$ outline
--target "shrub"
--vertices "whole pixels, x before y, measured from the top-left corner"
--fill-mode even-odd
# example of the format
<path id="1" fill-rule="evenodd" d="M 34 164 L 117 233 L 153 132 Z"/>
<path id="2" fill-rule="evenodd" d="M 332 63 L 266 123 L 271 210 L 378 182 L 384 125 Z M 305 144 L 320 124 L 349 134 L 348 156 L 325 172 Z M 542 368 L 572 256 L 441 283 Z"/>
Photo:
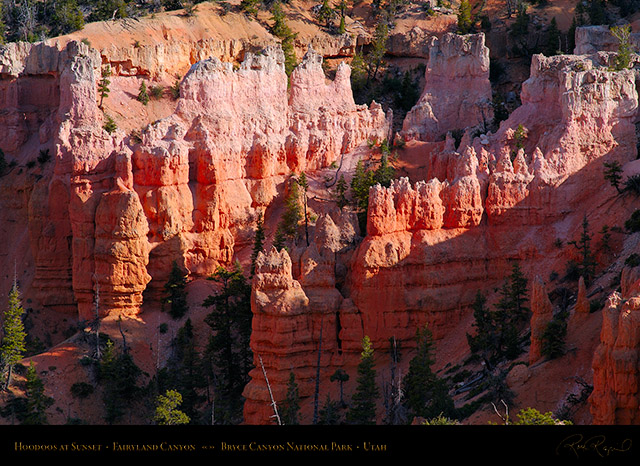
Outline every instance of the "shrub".
<path id="1" fill-rule="evenodd" d="M 137 97 L 137 100 L 141 102 L 143 105 L 147 105 L 149 101 L 149 96 L 145 80 L 141 82 L 139 89 L 139 93 Z"/>
<path id="2" fill-rule="evenodd" d="M 628 192 L 632 192 L 633 194 L 640 195 L 640 174 L 634 174 L 626 179 L 624 183 L 624 190 Z"/>
<path id="3" fill-rule="evenodd" d="M 631 255 L 626 258 L 624 263 L 626 266 L 633 267 L 637 267 L 640 263 L 640 256 L 636 253 L 632 253 Z"/>
<path id="4" fill-rule="evenodd" d="M 92 394 L 95 388 L 90 384 L 85 382 L 77 382 L 72 385 L 70 389 L 72 395 L 77 398 L 85 398 Z"/>
<path id="5" fill-rule="evenodd" d="M 110 134 L 114 132 L 117 128 L 117 125 L 111 116 L 107 115 L 105 115 L 105 122 L 103 126 L 103 128 L 106 132 Z"/>
<path id="6" fill-rule="evenodd" d="M 635 210 L 632 214 L 630 218 L 626 221 L 625 222 L 625 228 L 628 232 L 632 233 L 640 231 L 640 210 Z"/>

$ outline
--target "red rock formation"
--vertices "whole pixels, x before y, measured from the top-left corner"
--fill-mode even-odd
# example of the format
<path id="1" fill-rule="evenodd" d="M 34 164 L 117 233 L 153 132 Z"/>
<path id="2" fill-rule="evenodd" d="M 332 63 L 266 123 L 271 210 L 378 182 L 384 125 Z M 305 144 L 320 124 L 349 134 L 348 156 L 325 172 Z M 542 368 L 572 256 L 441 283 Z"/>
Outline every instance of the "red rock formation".
<path id="1" fill-rule="evenodd" d="M 553 307 L 545 287 L 544 283 L 540 277 L 537 275 L 533 282 L 531 290 L 531 311 L 532 313 L 530 326 L 531 328 L 531 342 L 529 352 L 529 366 L 535 363 L 542 357 L 542 338 L 546 329 L 547 325 L 551 320 L 553 316 Z"/>
<path id="2" fill-rule="evenodd" d="M 405 139 L 417 139 L 429 141 L 440 140 L 448 131 L 463 130 L 468 127 L 483 126 L 492 119 L 491 100 L 491 86 L 489 80 L 489 51 L 485 44 L 484 34 L 462 35 L 448 33 L 439 38 L 431 36 L 428 48 L 428 59 L 425 75 L 425 88 L 418 102 L 407 115 L 403 124 L 402 134 Z"/>
<path id="3" fill-rule="evenodd" d="M 51 150 L 56 166 L 39 184 L 31 200 L 30 231 L 36 268 L 34 288 L 39 291 L 45 305 L 76 307 L 82 320 L 93 316 L 97 282 L 100 290 L 102 312 L 134 312 L 141 301 L 141 292 L 152 298 L 159 299 L 174 259 L 195 275 L 209 275 L 217 265 L 232 262 L 236 244 L 248 243 L 251 232 L 247 227 L 278 196 L 283 180 L 292 172 L 325 167 L 370 138 L 380 140 L 388 136 L 387 116 L 375 102 L 369 107 L 355 105 L 350 88 L 349 67 L 339 65 L 334 81 L 326 81 L 321 57 L 311 49 L 288 81 L 280 48 L 269 47 L 261 54 L 247 54 L 239 68 L 215 58 L 196 63 L 181 83 L 181 95 L 175 113 L 144 128 L 138 141 L 119 130 L 110 135 L 103 129 L 96 88 L 101 62 L 98 52 L 79 42 L 69 42 L 64 50 L 47 45 L 11 44 L 0 57 L 1 72 L 12 78 L 3 81 L 2 101 L 7 119 L 35 106 L 31 99 L 46 102 L 22 128 L 3 133 L 0 145 L 7 152 L 27 146 L 26 141 L 38 136 Z M 126 239 L 117 224 L 137 225 L 137 232 Z M 138 203 L 145 215 L 139 220 Z M 123 298 L 127 289 L 132 293 L 130 299 Z M 29 90 L 38 88 L 42 95 Z"/>
<path id="4" fill-rule="evenodd" d="M 638 392 L 639 374 L 637 364 L 640 341 L 638 329 L 640 328 L 640 276 L 636 269 L 624 268 L 621 279 L 622 289 L 621 293 L 615 292 L 609 297 L 604 309 L 600 343 L 595 352 L 593 362 L 593 391 L 589 399 L 594 424 L 620 424 L 624 425 L 640 423 L 638 411 L 639 403 Z"/>

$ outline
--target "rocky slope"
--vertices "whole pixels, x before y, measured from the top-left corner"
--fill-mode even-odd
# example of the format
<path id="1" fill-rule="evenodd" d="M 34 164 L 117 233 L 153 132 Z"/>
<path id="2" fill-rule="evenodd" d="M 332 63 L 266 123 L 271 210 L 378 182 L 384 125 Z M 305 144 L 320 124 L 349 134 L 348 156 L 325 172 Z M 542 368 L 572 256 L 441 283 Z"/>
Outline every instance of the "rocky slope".
<path id="1" fill-rule="evenodd" d="M 397 57 L 408 41 L 415 45 L 404 57 L 425 59 L 424 90 L 396 136 L 398 168 L 405 173 L 388 187 L 371 188 L 365 233 L 360 231 L 355 213 L 332 202 L 325 178 L 341 173 L 350 178 L 356 161 L 378 157 L 370 142 L 390 139 L 393 115 L 378 104 L 356 105 L 351 91 L 350 66 L 341 62 L 330 80 L 323 71 L 324 60 L 352 56 L 355 44 L 371 40 L 367 33 L 337 36 L 300 28 L 298 51 L 302 61 L 288 78 L 282 50 L 263 24 L 234 13 L 220 17 L 217 5 L 207 3 L 186 29 L 183 16 L 161 15 L 130 29 L 131 45 L 125 39 L 128 21 L 99 23 L 73 35 L 39 44 L 9 44 L 0 49 L 0 117 L 6 130 L 0 136 L 0 146 L 13 166 L 0 182 L 0 227 L 6 240 L 0 259 L 6 274 L 1 291 L 6 297 L 14 269 L 29 304 L 42 309 L 41 323 L 67 320 L 70 326 L 100 317 L 105 329 L 120 333 L 122 318 L 128 326 L 128 338 L 146 372 L 153 373 L 164 361 L 156 324 L 169 319 L 159 310 L 173 260 L 189 274 L 193 320 L 202 324 L 202 299 L 210 291 L 204 279 L 220 265 L 247 264 L 256 221 L 261 214 L 272 237 L 290 176 L 305 171 L 311 180 L 309 206 L 313 215 L 308 246 L 302 238 L 286 250 L 271 249 L 271 238 L 258 258 L 252 288 L 254 370 L 244 392 L 246 424 L 272 423 L 271 395 L 284 400 L 290 372 L 296 373 L 305 420 L 313 416 L 316 374 L 320 374 L 322 397 L 338 398 L 338 388 L 328 380 L 338 368 L 353 374 L 345 389 L 353 388 L 363 337 L 369 336 L 377 353 L 380 382 L 386 382 L 390 340 L 410 354 L 416 330 L 428 324 L 437 341 L 437 368 L 443 370 L 468 358 L 466 332 L 471 331 L 471 304 L 478 290 L 494 295 L 516 261 L 522 266 L 531 287 L 531 346 L 507 378 L 519 406 L 557 411 L 584 380 L 593 387 L 589 412 L 583 405 L 576 418 L 582 423 L 635 423 L 634 371 L 625 361 L 635 359 L 633 304 L 637 298 L 636 271 L 624 269 L 620 296 L 612 285 L 626 258 L 637 249 L 635 236 L 616 231 L 611 254 L 598 250 L 598 278 L 586 288 L 557 278 L 580 253 L 568 243 L 579 239 L 585 215 L 593 232 L 621 225 L 635 209 L 632 197 L 619 194 L 603 177 L 603 162 L 619 161 L 626 177 L 636 173 L 638 104 L 635 69 L 610 72 L 611 51 L 532 58 L 529 78 L 522 84 L 521 105 L 491 133 L 489 53 L 484 34 L 461 36 L 447 32 L 453 23 L 449 14 L 398 25 L 389 54 Z M 567 355 L 549 362 L 540 356 L 540 334 L 556 305 L 550 298 L 563 287 L 580 296 L 571 308 Z M 171 84 L 180 74 L 180 99 L 161 98 L 144 105 L 135 99 L 140 82 Z M 50 365 L 56 353 L 80 356 L 74 341 L 59 336 L 35 361 Z M 103 65 L 114 69 L 112 91 L 101 110 L 97 87 Z M 52 372 L 46 376 L 60 398 L 74 380 Z M 584 312 L 593 297 L 609 300 L 602 312 Z M 104 129 L 105 114 L 114 115 L 119 128 L 111 133 Z M 487 412 L 478 412 L 467 422 L 486 423 Z M 557 380 L 552 394 L 544 380 Z M 561 372 L 568 360 L 575 373 Z M 124 38 L 116 46 L 108 33 Z M 261 367 L 269 374 L 270 394 Z"/>

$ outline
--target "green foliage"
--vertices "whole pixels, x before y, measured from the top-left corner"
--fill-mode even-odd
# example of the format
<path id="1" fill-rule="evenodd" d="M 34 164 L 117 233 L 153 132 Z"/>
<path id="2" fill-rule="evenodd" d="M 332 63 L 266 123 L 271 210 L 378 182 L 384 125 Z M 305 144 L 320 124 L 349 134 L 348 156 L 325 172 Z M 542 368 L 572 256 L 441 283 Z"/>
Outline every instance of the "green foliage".
<path id="1" fill-rule="evenodd" d="M 112 134 L 117 129 L 117 125 L 113 118 L 109 115 L 105 115 L 105 121 L 103 125 L 103 128 L 107 133 Z"/>
<path id="2" fill-rule="evenodd" d="M 387 44 L 389 33 L 389 27 L 386 21 L 382 20 L 378 22 L 378 23 L 374 32 L 370 51 L 365 58 L 365 62 L 367 69 L 367 77 L 368 81 L 376 79 L 378 71 L 383 64 L 387 49 Z"/>
<path id="3" fill-rule="evenodd" d="M 290 371 L 289 380 L 287 386 L 287 392 L 286 399 L 279 404 L 280 408 L 280 416 L 284 425 L 298 425 L 299 421 L 298 417 L 300 411 L 298 386 L 295 380 L 295 374 Z"/>
<path id="4" fill-rule="evenodd" d="M 628 192 L 632 193 L 636 195 L 640 195 L 640 174 L 635 174 L 630 176 L 625 180 L 624 185 L 624 192 Z"/>
<path id="5" fill-rule="evenodd" d="M 158 392 L 173 390 L 180 394 L 182 409 L 191 423 L 198 423 L 201 418 L 199 408 L 204 399 L 199 392 L 207 386 L 204 363 L 197 349 L 191 319 L 187 319 L 184 325 L 179 329 L 175 338 L 172 342 L 173 351 L 166 365 L 157 375 Z"/>
<path id="6" fill-rule="evenodd" d="M 357 370 L 358 375 L 356 391 L 352 397 L 352 405 L 347 414 L 347 421 L 351 424 L 363 425 L 376 423 L 376 401 L 379 395 L 378 388 L 376 384 L 376 374 L 374 358 L 374 351 L 369 337 L 365 336 L 362 341 L 362 351 L 360 361 Z"/>
<path id="7" fill-rule="evenodd" d="M 631 33 L 631 28 L 628 24 L 624 26 L 614 26 L 610 28 L 612 34 L 619 42 L 618 48 L 612 68 L 615 72 L 630 68 L 633 52 L 633 46 L 630 39 Z"/>
<path id="8" fill-rule="evenodd" d="M 588 285 L 595 275 L 596 261 L 591 248 L 591 236 L 589 233 L 589 224 L 586 215 L 583 216 L 582 231 L 579 241 L 569 241 L 568 244 L 575 246 L 580 252 L 582 257 L 582 261 L 576 264 L 578 276 L 582 276 Z"/>
<path id="9" fill-rule="evenodd" d="M 328 393 L 325 402 L 319 412 L 319 418 L 318 425 L 339 425 L 341 421 L 340 409 L 341 407 L 340 403 L 336 401 L 332 401 Z"/>
<path id="10" fill-rule="evenodd" d="M 527 35 L 529 27 L 530 19 L 529 15 L 527 11 L 527 7 L 524 2 L 520 2 L 517 7 L 516 18 L 510 29 L 510 34 L 514 37 L 521 37 Z"/>
<path id="11" fill-rule="evenodd" d="M 251 261 L 250 276 L 253 276 L 255 274 L 255 270 L 256 260 L 259 253 L 263 251 L 264 248 L 265 232 L 262 213 L 261 212 L 257 221 L 256 228 L 254 236 L 254 244 L 251 257 Z"/>
<path id="12" fill-rule="evenodd" d="M 104 353 L 98 367 L 98 380 L 103 388 L 103 400 L 105 407 L 105 421 L 110 424 L 116 423 L 124 414 L 126 410 L 133 402 L 137 400 L 142 391 L 137 385 L 138 378 L 142 375 L 142 371 L 135 363 L 132 357 L 127 351 L 123 351 L 118 354 L 112 341 L 108 340 Z"/>
<path id="13" fill-rule="evenodd" d="M 472 353 L 482 358 L 489 368 L 494 367 L 499 361 L 513 359 L 519 355 L 522 349 L 519 334 L 527 320 L 529 316 L 529 310 L 526 306 L 527 297 L 527 281 L 522 273 L 518 264 L 514 263 L 511 274 L 499 291 L 500 297 L 493 310 L 487 309 L 486 304 L 486 299 L 482 293 L 478 293 L 473 305 L 475 334 L 471 335 L 467 334 L 467 340 Z"/>
<path id="14" fill-rule="evenodd" d="M 91 21 L 104 21 L 114 19 L 119 19 L 128 17 L 127 7 L 129 2 L 128 0 L 97 0 L 94 4 L 92 12 L 88 19 Z"/>
<path id="15" fill-rule="evenodd" d="M 432 367 L 435 362 L 433 355 L 433 345 L 432 334 L 426 326 L 423 330 L 418 329 L 416 333 L 417 353 L 410 362 L 407 374 L 402 381 L 405 395 L 405 403 L 414 416 L 430 418 L 443 414 L 450 417 L 455 415 L 455 410 L 453 399 L 449 396 L 447 384 L 432 371 Z"/>
<path id="16" fill-rule="evenodd" d="M 217 293 L 206 298 L 203 305 L 213 309 L 205 318 L 205 323 L 211 328 L 212 332 L 205 354 L 211 373 L 215 374 L 214 389 L 216 408 L 222 410 L 219 416 L 225 422 L 232 422 L 242 416 L 242 392 L 249 379 L 249 372 L 252 368 L 253 356 L 250 347 L 252 316 L 250 301 L 251 287 L 244 276 L 239 264 L 229 270 L 220 266 L 209 279 L 215 281 L 220 287 Z"/>
<path id="17" fill-rule="evenodd" d="M 560 32 L 558 28 L 555 16 L 550 22 L 545 35 L 545 42 L 543 48 L 543 53 L 547 56 L 551 56 L 560 54 L 562 49 L 561 44 L 561 37 Z"/>
<path id="18" fill-rule="evenodd" d="M 240 7 L 243 13 L 251 18 L 257 17 L 259 4 L 260 4 L 260 0 L 242 0 L 240 3 Z"/>
<path id="19" fill-rule="evenodd" d="M 94 392 L 94 388 L 91 384 L 84 382 L 76 382 L 70 387 L 70 391 L 73 397 L 82 399 L 86 398 Z"/>
<path id="20" fill-rule="evenodd" d="M 177 390 L 167 390 L 165 395 L 158 395 L 156 402 L 156 407 L 154 421 L 159 425 L 181 425 L 190 423 L 190 418 L 183 412 L 178 409 L 182 402 L 182 396 Z"/>
<path id="21" fill-rule="evenodd" d="M 549 359 L 553 359 L 563 355 L 565 351 L 565 340 L 567 333 L 567 324 L 568 312 L 564 310 L 561 312 L 556 313 L 546 326 L 542 336 L 542 341 L 541 354 Z"/>
<path id="22" fill-rule="evenodd" d="M 51 15 L 51 33 L 55 36 L 66 34 L 83 29 L 85 23 L 83 14 L 78 5 L 76 0 L 55 0 L 53 3 L 53 11 Z M 46 2 L 48 7 L 51 9 L 50 2 Z"/>
<path id="23" fill-rule="evenodd" d="M 137 100 L 141 102 L 143 105 L 147 105 L 150 99 L 148 92 L 147 86 L 145 81 L 142 81 L 139 88 L 139 92 L 137 96 Z"/>
<path id="24" fill-rule="evenodd" d="M 111 82 L 109 78 L 111 75 L 111 70 L 110 65 L 106 65 L 102 70 L 101 75 L 101 79 L 98 85 L 98 91 L 100 98 L 100 102 L 99 106 L 102 110 L 104 98 L 108 97 L 110 90 L 109 86 Z"/>
<path id="25" fill-rule="evenodd" d="M 178 319 L 184 316 L 188 310 L 186 287 L 187 281 L 187 275 L 178 265 L 176 261 L 173 261 L 168 280 L 164 287 L 166 294 L 163 303 L 169 306 L 169 313 L 173 319 Z"/>
<path id="26" fill-rule="evenodd" d="M 457 32 L 460 34 L 468 34 L 473 32 L 472 12 L 472 8 L 469 0 L 461 0 L 461 2 L 457 14 L 457 25 L 458 27 Z"/>
<path id="27" fill-rule="evenodd" d="M 452 419 L 446 417 L 442 414 L 439 414 L 439 415 L 433 418 L 427 419 L 421 424 L 424 425 L 460 425 L 460 421 Z"/>
<path id="28" fill-rule="evenodd" d="M 613 161 L 611 162 L 604 162 L 604 176 L 605 180 L 609 181 L 610 183 L 617 191 L 619 193 L 621 192 L 620 185 L 622 178 L 622 167 L 618 161 Z"/>
<path id="29" fill-rule="evenodd" d="M 276 237 L 274 244 L 277 250 L 283 249 L 286 240 L 293 240 L 297 237 L 299 224 L 303 218 L 303 213 L 299 185 L 296 180 L 292 180 L 288 185 L 288 192 L 284 202 L 284 210 L 276 231 Z"/>
<path id="30" fill-rule="evenodd" d="M 180 96 L 180 80 L 176 79 L 173 85 L 169 88 L 169 92 L 173 100 L 177 100 Z"/>
<path id="31" fill-rule="evenodd" d="M 354 174 L 351 183 L 351 190 L 355 208 L 359 219 L 361 232 L 366 233 L 366 218 L 369 200 L 369 192 L 371 187 L 377 184 L 388 188 L 395 177 L 395 170 L 389 161 L 388 155 L 383 153 L 380 159 L 379 165 L 375 168 L 370 167 L 366 168 L 362 159 L 357 162 Z"/>
<path id="32" fill-rule="evenodd" d="M 515 425 L 571 425 L 571 422 L 556 419 L 551 412 L 542 413 L 536 409 L 528 407 L 522 410 L 518 414 L 518 420 L 512 424 Z"/>
<path id="33" fill-rule="evenodd" d="M 286 21 L 286 17 L 279 0 L 273 3 L 271 10 L 272 14 L 271 20 L 273 24 L 271 28 L 272 33 L 277 37 L 281 39 L 281 45 L 285 58 L 285 72 L 289 77 L 297 65 L 297 57 L 295 51 L 295 39 L 298 33 L 293 33 Z"/>
<path id="34" fill-rule="evenodd" d="M 628 232 L 633 233 L 640 231 L 640 210 L 636 210 L 631 214 L 630 218 L 625 221 L 625 228 Z"/>
<path id="35" fill-rule="evenodd" d="M 26 425 L 41 425 L 48 424 L 46 413 L 47 408 L 54 404 L 54 399 L 46 395 L 43 381 L 38 375 L 32 360 L 28 369 L 27 368 L 25 387 L 26 402 L 25 406 L 26 408 L 24 419 L 22 423 Z"/>
<path id="36" fill-rule="evenodd" d="M 336 187 L 335 196 L 337 204 L 340 209 L 343 209 L 349 202 L 346 196 L 347 190 L 348 190 L 348 186 L 344 177 L 342 174 L 336 183 Z"/>
<path id="37" fill-rule="evenodd" d="M 327 28 L 329 28 L 333 25 L 333 21 L 335 17 L 335 11 L 331 6 L 329 0 L 323 0 L 321 5 L 317 12 L 316 17 L 319 22 L 324 23 Z"/>
<path id="38" fill-rule="evenodd" d="M 637 267 L 640 263 L 640 256 L 636 253 L 632 253 L 625 259 L 624 264 L 629 267 Z"/>
<path id="39" fill-rule="evenodd" d="M 9 386 L 11 381 L 12 368 L 21 360 L 26 350 L 26 341 L 27 333 L 22 319 L 25 311 L 22 306 L 18 286 L 14 283 L 8 298 L 8 307 L 3 316 L 2 339 L 0 346 L 0 365 L 7 373 L 5 384 L 5 388 Z"/>

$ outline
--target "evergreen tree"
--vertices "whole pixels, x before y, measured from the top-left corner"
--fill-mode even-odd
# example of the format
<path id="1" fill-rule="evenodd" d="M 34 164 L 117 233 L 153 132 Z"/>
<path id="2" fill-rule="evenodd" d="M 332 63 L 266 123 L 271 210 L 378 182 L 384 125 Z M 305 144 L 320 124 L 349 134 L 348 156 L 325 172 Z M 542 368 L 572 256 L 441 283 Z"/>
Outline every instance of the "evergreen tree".
<path id="1" fill-rule="evenodd" d="M 55 0 L 53 3 L 53 11 L 50 15 L 51 17 L 52 35 L 60 35 L 67 34 L 84 28 L 84 16 L 78 5 L 76 0 Z"/>
<path id="2" fill-rule="evenodd" d="M 187 281 L 185 272 L 179 267 L 176 261 L 173 261 L 172 266 L 168 280 L 164 287 L 167 294 L 164 300 L 164 303 L 169 305 L 169 314 L 175 319 L 179 319 L 185 315 L 188 310 L 186 286 Z"/>
<path id="3" fill-rule="evenodd" d="M 165 395 L 158 395 L 156 402 L 156 407 L 154 421 L 159 425 L 179 425 L 188 424 L 190 420 L 189 416 L 180 410 L 178 409 L 182 402 L 182 395 L 177 390 L 167 390 Z"/>
<path id="4" fill-rule="evenodd" d="M 279 0 L 273 3 L 271 10 L 272 14 L 271 20 L 273 24 L 271 28 L 272 33 L 277 37 L 281 39 L 281 45 L 285 58 L 285 72 L 289 77 L 297 65 L 297 57 L 295 51 L 295 39 L 297 34 L 292 31 L 286 22 L 286 17 Z"/>
<path id="5" fill-rule="evenodd" d="M 633 51 L 633 46 L 630 39 L 631 33 L 631 28 L 628 24 L 624 26 L 615 26 L 610 29 L 612 34 L 619 42 L 618 49 L 614 60 L 614 64 L 612 68 L 615 72 L 630 68 Z"/>
<path id="6" fill-rule="evenodd" d="M 287 395 L 285 400 L 280 405 L 280 416 L 284 425 L 298 425 L 299 421 L 298 417 L 300 411 L 298 386 L 295 380 L 295 375 L 292 370 L 290 373 L 287 388 Z"/>
<path id="7" fill-rule="evenodd" d="M 204 398 L 198 392 L 206 386 L 206 379 L 204 375 L 203 364 L 201 357 L 197 349 L 191 319 L 187 319 L 183 327 L 179 329 L 173 343 L 174 351 L 166 367 L 159 371 L 158 379 L 159 391 L 174 390 L 180 393 L 182 409 L 189 418 L 190 422 L 197 423 L 199 419 L 199 407 Z"/>
<path id="8" fill-rule="evenodd" d="M 622 167 L 618 161 L 614 161 L 610 162 L 604 162 L 604 176 L 605 180 L 609 181 L 611 185 L 615 188 L 618 193 L 622 192 L 620 188 L 620 183 L 622 179 Z"/>
<path id="9" fill-rule="evenodd" d="M 205 322 L 213 331 L 206 351 L 206 355 L 211 364 L 212 370 L 216 374 L 215 383 L 216 406 L 224 410 L 222 417 L 229 422 L 241 414 L 242 406 L 242 392 L 249 379 L 249 372 L 252 367 L 252 353 L 250 347 L 250 342 L 252 315 L 250 303 L 251 286 L 247 282 L 238 263 L 234 269 L 228 270 L 223 267 L 218 267 L 217 271 L 209 278 L 221 286 L 217 294 L 209 296 L 202 305 L 213 309 L 205 318 Z"/>
<path id="10" fill-rule="evenodd" d="M 387 23 L 384 19 L 378 22 L 378 23 L 374 32 L 370 51 L 365 58 L 365 61 L 367 69 L 367 82 L 375 80 L 380 68 L 384 63 L 384 58 L 387 51 L 387 44 L 389 32 L 389 28 Z"/>
<path id="11" fill-rule="evenodd" d="M 137 98 L 137 100 L 141 102 L 143 105 L 147 105 L 150 99 L 148 92 L 147 86 L 145 81 L 142 81 L 139 88 L 139 92 Z"/>
<path id="12" fill-rule="evenodd" d="M 325 402 L 323 406 L 320 410 L 319 425 L 336 425 L 340 424 L 341 417 L 339 412 L 340 410 L 340 406 L 338 402 L 332 401 L 328 393 Z"/>
<path id="13" fill-rule="evenodd" d="M 254 243 L 251 258 L 251 262 L 250 275 L 252 278 L 255 274 L 256 261 L 258 254 L 264 250 L 265 231 L 264 226 L 262 213 L 260 213 L 257 222 L 256 229 L 254 237 Z"/>
<path id="14" fill-rule="evenodd" d="M 111 82 L 109 78 L 111 75 L 111 69 L 109 65 L 106 65 L 102 70 L 101 75 L 101 79 L 98 86 L 98 92 L 100 97 L 100 101 L 99 108 L 102 109 L 103 105 L 104 98 L 108 97 L 110 91 L 109 86 Z"/>
<path id="15" fill-rule="evenodd" d="M 325 24 L 325 27 L 329 28 L 332 26 L 335 13 L 328 0 L 323 0 L 320 9 L 318 10 L 317 17 L 319 21 Z"/>
<path id="16" fill-rule="evenodd" d="M 21 303 L 19 289 L 15 282 L 9 294 L 8 307 L 4 314 L 3 327 L 2 326 L 3 334 L 2 342 L 0 346 L 0 365 L 7 371 L 7 375 L 4 387 L 6 390 L 11 382 L 12 371 L 15 364 L 21 360 L 26 349 L 26 338 L 27 334 L 22 319 L 25 312 Z"/>
<path id="17" fill-rule="evenodd" d="M 360 361 L 357 370 L 358 374 L 356 391 L 352 398 L 352 405 L 347 415 L 347 420 L 352 424 L 376 424 L 376 402 L 379 395 L 379 391 L 376 382 L 376 374 L 374 358 L 374 351 L 369 337 L 365 336 L 362 341 L 362 351 Z"/>
<path id="18" fill-rule="evenodd" d="M 596 261 L 591 248 L 591 236 L 589 233 L 589 225 L 586 214 L 583 216 L 582 231 L 579 241 L 570 241 L 568 244 L 575 246 L 580 251 L 582 258 L 582 262 L 578 266 L 578 274 L 584 278 L 585 284 L 589 284 L 595 274 Z"/>
<path id="19" fill-rule="evenodd" d="M 126 350 L 117 355 L 113 342 L 109 340 L 99 365 L 98 370 L 98 380 L 103 386 L 103 399 L 105 406 L 105 420 L 110 424 L 117 422 L 123 415 L 125 411 L 138 397 L 142 390 L 137 385 L 138 378 L 143 373 L 135 363 L 131 355 Z"/>
<path id="20" fill-rule="evenodd" d="M 309 246 L 308 216 L 308 209 L 307 202 L 308 204 L 307 194 L 309 186 L 307 178 L 305 172 L 302 172 L 299 177 L 297 181 L 298 185 L 302 188 L 303 206 L 304 217 L 305 231 L 306 245 Z"/>
<path id="21" fill-rule="evenodd" d="M 105 21 L 107 20 L 124 18 L 128 16 L 127 9 L 128 0 L 97 0 L 94 4 L 92 13 L 89 18 L 90 21 Z"/>
<path id="22" fill-rule="evenodd" d="M 346 406 L 344 399 L 344 395 L 343 391 L 344 383 L 349 380 L 349 376 L 346 372 L 341 369 L 337 369 L 330 377 L 330 381 L 334 382 L 335 381 L 339 382 L 340 402 L 341 406 Z"/>
<path id="23" fill-rule="evenodd" d="M 469 0 L 461 0 L 457 15 L 457 19 L 458 31 L 456 31 L 460 34 L 468 34 L 472 32 L 472 9 Z"/>
<path id="24" fill-rule="evenodd" d="M 303 217 L 302 208 L 300 201 L 300 195 L 298 182 L 294 181 L 289 184 L 289 191 L 284 202 L 284 211 L 280 220 L 276 233 L 276 240 L 274 245 L 279 250 L 281 249 L 285 241 L 295 239 L 297 235 L 298 226 Z"/>
<path id="25" fill-rule="evenodd" d="M 26 408 L 25 417 L 22 423 L 30 425 L 41 425 L 48 424 L 46 413 L 47 408 L 54 404 L 54 399 L 46 395 L 43 381 L 38 375 L 32 360 L 27 370 L 26 376 L 25 391 L 26 399 L 25 406 Z"/>
<path id="26" fill-rule="evenodd" d="M 406 405 L 414 415 L 426 418 L 431 418 L 442 414 L 450 417 L 455 414 L 454 404 L 448 393 L 448 389 L 444 381 L 438 378 L 436 374 L 432 371 L 432 367 L 435 362 L 433 355 L 433 345 L 432 334 L 426 326 L 423 330 L 418 329 L 416 333 L 417 353 L 410 362 L 409 371 L 402 381 L 405 392 Z"/>
<path id="27" fill-rule="evenodd" d="M 344 177 L 342 174 L 336 183 L 336 189 L 335 196 L 338 207 L 342 209 L 348 204 L 348 200 L 346 196 L 346 193 L 348 189 L 348 186 Z"/>
<path id="28" fill-rule="evenodd" d="M 561 53 L 560 34 L 555 16 L 550 22 L 546 32 L 545 43 L 543 50 L 543 53 L 547 56 L 552 56 Z"/>

